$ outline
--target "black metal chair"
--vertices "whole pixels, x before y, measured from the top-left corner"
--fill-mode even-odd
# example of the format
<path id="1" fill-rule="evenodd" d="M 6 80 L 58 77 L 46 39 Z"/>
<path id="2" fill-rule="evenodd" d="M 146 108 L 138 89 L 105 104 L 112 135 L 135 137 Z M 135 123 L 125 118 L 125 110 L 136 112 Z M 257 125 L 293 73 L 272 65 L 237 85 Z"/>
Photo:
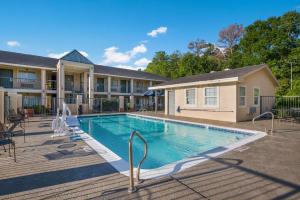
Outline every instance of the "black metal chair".
<path id="1" fill-rule="evenodd" d="M 25 132 L 26 134 L 25 129 L 25 117 L 27 116 L 15 113 L 14 109 L 10 109 L 12 110 L 9 110 L 9 114 L 7 118 L 8 122 L 15 128 L 15 127 L 20 126 L 20 128 L 23 130 L 16 131 L 13 133 L 11 134 L 23 133 L 24 141 L 25 143 L 25 135 L 26 137 Z"/>
<path id="2" fill-rule="evenodd" d="M 14 126 L 10 127 L 7 131 L 5 127 L 1 122 L 0 124 L 0 146 L 3 146 L 5 153 L 6 151 L 5 145 L 9 145 L 8 152 L 9 150 L 9 156 L 11 156 L 11 148 L 13 148 L 14 160 L 16 163 L 16 152 L 15 150 L 16 146 L 14 140 L 12 138 L 13 134 L 12 130 L 16 127 Z"/>
<path id="3" fill-rule="evenodd" d="M 20 108 L 18 108 L 17 111 L 17 116 L 18 114 L 24 123 L 24 126 L 26 121 L 27 120 L 28 125 L 29 123 L 29 119 L 28 115 L 25 111 L 24 109 Z"/>

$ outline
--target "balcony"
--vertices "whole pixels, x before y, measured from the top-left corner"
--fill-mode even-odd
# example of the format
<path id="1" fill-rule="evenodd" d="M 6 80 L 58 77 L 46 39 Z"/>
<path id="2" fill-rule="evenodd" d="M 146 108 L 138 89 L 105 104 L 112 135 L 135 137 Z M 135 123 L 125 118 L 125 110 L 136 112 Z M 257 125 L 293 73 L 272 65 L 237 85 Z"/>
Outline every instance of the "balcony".
<path id="1" fill-rule="evenodd" d="M 146 92 L 148 88 L 146 87 L 138 87 L 134 89 L 134 93 L 137 93 L 142 94 Z"/>
<path id="2" fill-rule="evenodd" d="M 57 81 L 55 80 L 48 80 L 46 84 L 46 89 L 49 90 L 56 90 L 57 88 Z"/>
<path id="3" fill-rule="evenodd" d="M 95 88 L 95 92 L 107 92 L 107 90 L 104 85 L 105 84 L 97 84 Z"/>
<path id="4" fill-rule="evenodd" d="M 80 82 L 73 83 L 75 82 L 67 81 L 69 82 L 65 82 L 65 91 L 70 91 L 76 93 L 83 93 L 84 91 L 84 86 L 83 82 L 78 83 Z"/>
<path id="5" fill-rule="evenodd" d="M 111 92 L 120 93 L 125 93 L 123 94 L 130 93 L 130 89 L 126 88 L 126 86 L 124 87 L 120 86 L 122 87 L 111 87 Z"/>
<path id="6" fill-rule="evenodd" d="M 16 89 L 41 89 L 41 82 L 40 80 L 32 79 L 19 78 L 5 77 L 0 77 L 0 87 Z"/>

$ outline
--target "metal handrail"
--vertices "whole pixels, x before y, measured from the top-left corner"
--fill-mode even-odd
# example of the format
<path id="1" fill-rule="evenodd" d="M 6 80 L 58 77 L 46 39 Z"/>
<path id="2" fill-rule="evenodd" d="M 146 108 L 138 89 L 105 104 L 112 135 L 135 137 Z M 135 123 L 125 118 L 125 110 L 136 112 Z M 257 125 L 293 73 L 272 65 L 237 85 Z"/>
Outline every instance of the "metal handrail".
<path id="1" fill-rule="evenodd" d="M 272 118 L 272 122 L 271 127 L 272 125 L 271 130 L 271 134 L 273 134 L 274 128 L 274 114 L 271 112 L 265 112 L 253 118 L 252 121 L 252 122 L 255 127 L 255 120 L 267 114 L 271 114 Z M 266 128 L 265 127 L 265 132 L 267 132 Z"/>
<path id="2" fill-rule="evenodd" d="M 148 149 L 146 140 L 143 137 L 138 131 L 133 131 L 130 136 L 129 141 L 129 161 L 130 179 L 130 185 L 128 191 L 130 193 L 132 193 L 136 191 L 136 188 L 134 184 L 134 177 L 133 172 L 134 168 L 133 164 L 132 147 L 132 142 L 135 135 L 139 137 L 142 141 L 144 144 L 144 155 L 142 159 L 139 162 L 137 169 L 136 179 L 139 183 L 140 181 L 140 168 L 147 156 L 147 153 Z"/>

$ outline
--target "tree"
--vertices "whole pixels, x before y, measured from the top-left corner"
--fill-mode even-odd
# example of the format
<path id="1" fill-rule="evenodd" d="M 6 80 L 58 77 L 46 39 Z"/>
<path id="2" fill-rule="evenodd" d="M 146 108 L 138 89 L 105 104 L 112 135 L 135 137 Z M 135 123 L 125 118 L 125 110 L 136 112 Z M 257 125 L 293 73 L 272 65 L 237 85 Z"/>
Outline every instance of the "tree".
<path id="1" fill-rule="evenodd" d="M 278 90 L 278 94 L 283 95 L 289 93 L 290 83 L 290 63 L 295 62 L 293 65 L 294 77 L 297 77 L 297 71 L 300 71 L 299 59 L 300 47 L 300 14 L 297 12 L 290 12 L 278 17 L 271 17 L 266 20 L 259 20 L 245 28 L 244 35 L 235 51 L 233 53 L 235 57 L 230 61 L 233 63 L 240 63 L 239 67 L 243 66 L 263 63 L 267 63 L 270 67 L 277 78 L 280 82 L 280 88 Z"/>
<path id="2" fill-rule="evenodd" d="M 230 52 L 231 55 L 233 51 L 233 47 L 238 44 L 239 41 L 243 35 L 244 30 L 243 25 L 233 24 L 231 25 L 230 25 L 226 28 L 220 31 L 219 34 L 219 41 L 225 45 L 226 47 Z"/>
<path id="3" fill-rule="evenodd" d="M 211 45 L 204 40 L 197 39 L 197 40 L 189 42 L 188 46 L 188 50 L 189 48 L 195 55 L 200 56 L 205 53 L 206 49 Z"/>
<path id="4" fill-rule="evenodd" d="M 157 52 L 152 61 L 148 66 L 146 70 L 147 71 L 174 79 L 183 76 L 205 73 L 221 70 L 225 68 L 236 68 L 251 65 L 265 63 L 269 66 L 276 77 L 279 80 L 280 86 L 277 90 L 277 95 L 300 95 L 300 12 L 288 12 L 283 15 L 278 17 L 271 17 L 265 20 L 258 20 L 244 29 L 242 25 L 233 24 L 219 33 L 220 39 L 226 46 L 229 52 L 226 56 L 226 59 L 220 54 L 224 52 L 215 46 L 202 40 L 191 41 L 187 47 L 193 52 L 184 53 L 176 52 L 170 55 L 163 52 Z M 293 86 L 291 90 L 291 63 L 293 63 Z"/>
<path id="5" fill-rule="evenodd" d="M 158 51 L 160 52 L 156 52 L 155 55 L 152 60 L 148 65 L 145 71 L 148 72 L 160 75 L 166 77 L 174 79 L 174 78 L 178 78 L 179 71 L 179 67 L 178 65 L 180 58 L 181 60 L 181 56 L 180 52 L 177 51 L 170 55 L 163 51 Z"/>

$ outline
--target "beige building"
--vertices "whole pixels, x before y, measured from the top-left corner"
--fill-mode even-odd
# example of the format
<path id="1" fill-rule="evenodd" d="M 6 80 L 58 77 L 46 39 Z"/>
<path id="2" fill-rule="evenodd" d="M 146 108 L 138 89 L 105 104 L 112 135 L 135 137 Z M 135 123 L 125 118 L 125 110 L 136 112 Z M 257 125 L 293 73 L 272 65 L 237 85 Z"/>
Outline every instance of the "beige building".
<path id="1" fill-rule="evenodd" d="M 67 103 L 73 112 L 77 113 L 78 103 L 82 104 L 83 112 L 99 112 L 103 111 L 100 105 L 104 100 L 113 102 L 114 99 L 118 104 L 118 110 L 122 111 L 126 109 L 138 109 L 146 105 L 153 103 L 154 99 L 151 97 L 145 97 L 144 94 L 149 87 L 159 84 L 167 80 L 167 79 L 147 72 L 123 69 L 93 64 L 90 60 L 85 57 L 76 50 L 75 50 L 59 59 L 4 51 L 0 51 L 0 89 L 6 96 L 10 97 L 10 103 L 13 108 L 18 107 L 39 107 L 56 112 L 56 108 L 61 106 L 63 101 Z M 163 98 L 158 100 L 158 104 L 163 104 Z"/>
<path id="2" fill-rule="evenodd" d="M 260 96 L 274 96 L 276 87 L 278 86 L 278 82 L 270 70 L 267 65 L 256 65 L 247 67 L 215 72 L 204 74 L 185 77 L 163 83 L 159 85 L 151 87 L 149 88 L 154 90 L 163 89 L 165 90 L 165 115 L 171 115 L 198 118 L 223 121 L 235 122 L 249 120 L 260 113 Z"/>

